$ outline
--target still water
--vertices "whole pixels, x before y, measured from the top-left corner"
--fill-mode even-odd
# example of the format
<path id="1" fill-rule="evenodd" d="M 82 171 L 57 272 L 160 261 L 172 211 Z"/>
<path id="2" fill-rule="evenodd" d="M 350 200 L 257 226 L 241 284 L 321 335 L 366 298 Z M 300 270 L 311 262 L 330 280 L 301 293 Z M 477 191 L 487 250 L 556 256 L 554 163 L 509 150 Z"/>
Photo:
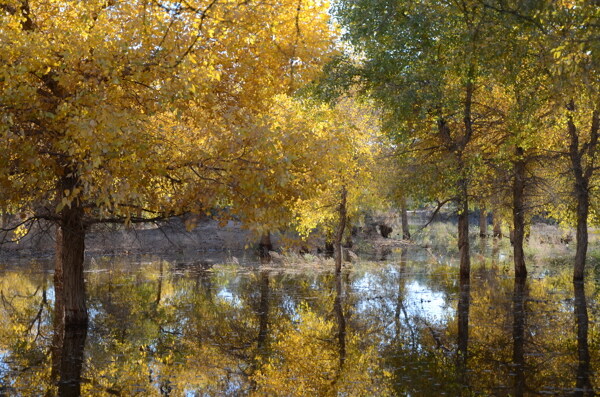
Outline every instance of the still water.
<path id="1" fill-rule="evenodd" d="M 94 258 L 87 266 L 86 279 L 91 323 L 86 331 L 65 331 L 53 318 L 53 293 L 51 265 L 42 261 L 6 261 L 0 268 L 0 396 L 242 396 L 246 395 L 315 396 L 560 395 L 592 395 L 600 386 L 592 374 L 600 368 L 598 321 L 600 281 L 591 274 L 584 286 L 571 284 L 569 267 L 538 270 L 525 284 L 515 283 L 507 271 L 508 264 L 486 261 L 475 263 L 470 286 L 456 281 L 457 268 L 416 254 L 409 260 L 400 258 L 355 265 L 338 276 L 324 269 L 262 269 L 257 265 L 239 265 L 162 259 L 154 257 Z"/>

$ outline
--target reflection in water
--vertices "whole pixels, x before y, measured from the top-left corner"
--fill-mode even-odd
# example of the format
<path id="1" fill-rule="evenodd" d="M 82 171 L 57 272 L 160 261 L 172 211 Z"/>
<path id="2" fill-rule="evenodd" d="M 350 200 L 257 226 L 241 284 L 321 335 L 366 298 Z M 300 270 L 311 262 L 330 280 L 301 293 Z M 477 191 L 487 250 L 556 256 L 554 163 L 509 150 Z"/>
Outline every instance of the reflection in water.
<path id="1" fill-rule="evenodd" d="M 269 286 L 269 273 L 264 271 L 260 273 L 260 298 L 258 311 L 259 329 L 257 340 L 257 348 L 260 353 L 266 348 L 266 343 L 268 335 L 269 321 L 269 295 L 270 291 Z"/>
<path id="2" fill-rule="evenodd" d="M 336 286 L 336 292 L 334 300 L 334 310 L 337 323 L 337 336 L 339 348 L 339 372 L 341 373 L 343 368 L 346 356 L 346 321 L 343 308 L 342 275 L 341 273 L 337 273 L 335 282 Z"/>
<path id="3" fill-rule="evenodd" d="M 470 299 L 470 281 L 467 279 L 461 279 L 460 286 L 459 300 L 457 309 L 458 325 L 458 343 L 457 366 L 458 375 L 461 382 L 465 387 L 469 386 L 467 371 L 468 345 L 469 345 L 469 321 Z"/>
<path id="4" fill-rule="evenodd" d="M 574 313 L 576 318 L 577 330 L 577 343 L 578 361 L 576 387 L 575 395 L 580 396 L 590 396 L 595 395 L 591 381 L 592 370 L 590 364 L 590 356 L 588 344 L 588 325 L 589 323 L 584 283 L 580 282 L 574 282 L 574 291 L 575 295 L 574 306 Z"/>
<path id="5" fill-rule="evenodd" d="M 524 348 L 525 344 L 525 316 L 526 310 L 525 306 L 526 292 L 526 279 L 517 277 L 514 281 L 513 298 L 513 324 L 512 328 L 513 344 L 512 361 L 514 368 L 514 396 L 523 396 L 526 389 Z"/>
<path id="6" fill-rule="evenodd" d="M 600 308 L 596 299 L 585 300 L 583 285 L 576 285 L 574 306 L 577 335 L 574 331 L 571 287 L 562 273 L 529 280 L 526 286 L 494 270 L 475 267 L 472 282 L 456 284 L 455 268 L 416 262 L 409 255 L 400 264 L 358 266 L 338 276 L 332 273 L 269 271 L 249 267 L 173 265 L 166 261 L 141 259 L 137 265 L 112 259 L 94 261 L 86 274 L 89 294 L 90 326 L 87 330 L 65 329 L 51 309 L 59 306 L 45 270 L 32 266 L 30 271 L 0 267 L 0 394 L 20 396 L 41 395 L 111 395 L 176 396 L 349 395 L 525 395 L 546 393 L 557 395 L 592 395 L 595 382 L 591 369 L 600 355 L 588 339 Z"/>
<path id="7" fill-rule="evenodd" d="M 87 329 L 82 327 L 63 327 L 60 329 L 55 329 L 55 335 L 59 336 L 55 339 L 58 344 L 53 351 L 56 355 L 52 359 L 57 365 L 59 378 L 58 383 L 58 395 L 66 397 L 81 396 L 82 369 L 84 358 L 84 349 L 87 332 Z"/>

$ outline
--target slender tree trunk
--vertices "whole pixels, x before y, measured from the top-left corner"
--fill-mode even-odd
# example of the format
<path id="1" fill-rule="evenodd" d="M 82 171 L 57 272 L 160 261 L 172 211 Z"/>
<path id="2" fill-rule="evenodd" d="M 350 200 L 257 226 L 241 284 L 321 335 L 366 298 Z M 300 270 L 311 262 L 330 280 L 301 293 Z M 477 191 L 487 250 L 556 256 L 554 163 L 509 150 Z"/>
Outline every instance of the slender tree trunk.
<path id="1" fill-rule="evenodd" d="M 514 234 L 513 241 L 514 261 L 515 277 L 519 278 L 523 278 L 527 276 L 524 250 L 523 246 L 525 234 L 525 206 L 524 201 L 525 179 L 525 161 L 523 157 L 524 151 L 522 147 L 516 147 L 516 159 L 514 165 L 513 198 L 513 226 Z"/>
<path id="2" fill-rule="evenodd" d="M 488 236 L 487 231 L 488 224 L 487 217 L 487 212 L 484 206 L 481 206 L 480 211 L 479 222 L 479 226 L 480 232 L 479 230 L 479 235 L 481 238 L 485 238 Z"/>
<path id="3" fill-rule="evenodd" d="M 461 192 L 460 191 L 461 196 L 458 205 L 458 244 L 460 259 L 460 279 L 470 279 L 470 258 L 469 235 L 468 201 L 467 190 L 467 182 L 465 178 L 460 182 Z"/>
<path id="4" fill-rule="evenodd" d="M 405 240 L 410 240 L 411 237 L 409 229 L 408 218 L 407 209 L 406 198 L 403 196 L 401 200 L 401 218 L 402 234 L 402 238 Z"/>
<path id="5" fill-rule="evenodd" d="M 591 379 L 592 372 L 590 362 L 590 357 L 588 341 L 588 330 L 589 322 L 585 294 L 584 283 L 576 281 L 574 284 L 575 299 L 574 304 L 574 311 L 576 319 L 577 329 L 577 339 L 578 363 L 576 385 L 578 391 L 574 394 L 577 396 L 591 396 L 595 395 Z"/>
<path id="6" fill-rule="evenodd" d="M 586 258 L 588 246 L 588 224 L 589 202 L 589 194 L 586 187 L 577 193 L 577 219 L 576 242 L 576 249 L 574 269 L 574 273 L 573 277 L 574 281 L 582 281 L 584 277 Z"/>
<path id="7" fill-rule="evenodd" d="M 75 326 L 86 326 L 88 319 L 86 304 L 84 273 L 85 227 L 83 220 L 83 208 L 73 202 L 70 208 L 64 208 L 61 212 L 61 218 L 57 230 L 55 267 L 55 287 L 56 293 L 61 295 L 64 322 L 66 327 Z"/>
<path id="8" fill-rule="evenodd" d="M 493 211 L 493 237 L 496 238 L 503 238 L 501 226 L 502 221 L 497 211 Z"/>
<path id="9" fill-rule="evenodd" d="M 342 264 L 343 257 L 342 246 L 342 241 L 347 219 L 347 211 L 346 207 L 347 191 L 345 186 L 342 186 L 340 202 L 338 209 L 339 217 L 339 221 L 338 228 L 336 232 L 334 246 L 335 244 L 335 267 L 336 273 L 340 273 Z"/>
<path id="10" fill-rule="evenodd" d="M 569 155 L 571 162 L 572 170 L 575 181 L 574 187 L 577 204 L 577 211 L 576 250 L 573 280 L 578 281 L 583 280 L 584 276 L 586 258 L 588 246 L 588 220 L 590 200 L 589 193 L 589 182 L 593 174 L 595 157 L 600 125 L 600 116 L 597 110 L 592 113 L 592 124 L 590 134 L 590 140 L 587 145 L 588 155 L 590 159 L 587 167 L 584 166 L 584 161 L 585 149 L 580 149 L 579 134 L 576 126 L 574 122 L 572 112 L 575 111 L 575 104 L 572 99 L 567 106 L 567 124 L 568 134 L 570 138 Z"/>

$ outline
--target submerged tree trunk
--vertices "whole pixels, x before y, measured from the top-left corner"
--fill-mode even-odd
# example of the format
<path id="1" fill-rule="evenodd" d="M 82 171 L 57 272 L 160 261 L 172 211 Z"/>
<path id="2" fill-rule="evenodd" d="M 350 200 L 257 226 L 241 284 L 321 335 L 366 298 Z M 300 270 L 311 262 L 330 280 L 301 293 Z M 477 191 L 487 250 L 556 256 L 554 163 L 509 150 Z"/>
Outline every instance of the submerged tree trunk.
<path id="1" fill-rule="evenodd" d="M 523 278 L 527 276 L 527 272 L 526 268 L 524 250 L 523 246 L 525 233 L 525 210 L 524 197 L 526 170 L 524 155 L 524 151 L 522 147 L 516 147 L 516 159 L 514 165 L 513 198 L 513 230 L 514 236 L 512 241 L 513 243 L 514 261 L 515 277 L 519 278 Z"/>
<path id="2" fill-rule="evenodd" d="M 339 218 L 339 222 L 335 237 L 334 246 L 335 244 L 335 269 L 336 273 L 340 273 L 342 264 L 343 257 L 342 246 L 342 241 L 345 229 L 347 218 L 347 211 L 346 207 L 347 191 L 345 186 L 342 186 L 340 202 L 338 209 Z"/>
<path id="3" fill-rule="evenodd" d="M 461 196 L 458 205 L 458 244 L 460 259 L 460 279 L 470 279 L 470 258 L 469 235 L 468 203 L 467 188 L 467 182 L 464 178 L 460 183 L 461 192 L 460 193 Z"/>
<path id="4" fill-rule="evenodd" d="M 487 212 L 484 206 L 480 207 L 479 226 L 480 232 L 479 230 L 479 235 L 481 238 L 485 238 L 488 236 L 487 231 L 488 225 L 487 216 Z"/>
<path id="5" fill-rule="evenodd" d="M 57 314 L 63 316 L 65 326 L 86 326 L 88 319 L 86 304 L 84 273 L 85 227 L 83 219 L 83 208 L 73 202 L 71 207 L 65 208 L 61 211 L 61 218 L 57 228 L 55 262 L 55 288 L 57 296 L 57 300 L 61 298 L 62 313 Z"/>
<path id="6" fill-rule="evenodd" d="M 401 203 L 401 218 L 402 234 L 402 238 L 405 240 L 409 240 L 411 237 L 409 229 L 408 218 L 407 209 L 406 198 L 402 196 Z"/>

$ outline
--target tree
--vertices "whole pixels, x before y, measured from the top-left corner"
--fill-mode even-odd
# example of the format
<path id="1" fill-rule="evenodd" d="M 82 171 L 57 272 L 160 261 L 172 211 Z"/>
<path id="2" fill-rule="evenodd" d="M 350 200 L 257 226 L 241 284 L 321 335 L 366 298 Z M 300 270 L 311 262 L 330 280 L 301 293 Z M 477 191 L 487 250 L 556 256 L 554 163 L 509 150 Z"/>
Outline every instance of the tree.
<path id="1" fill-rule="evenodd" d="M 558 150 L 562 152 L 573 180 L 570 194 L 572 198 L 569 212 L 575 215 L 576 235 L 576 249 L 573 278 L 580 281 L 584 278 L 584 274 L 588 244 L 588 223 L 595 181 L 597 174 L 598 140 L 600 133 L 600 82 L 598 78 L 600 51 L 595 35 L 597 35 L 600 16 L 597 3 L 588 1 L 579 1 L 574 3 L 554 4 L 549 5 L 545 21 L 548 25 L 547 34 L 551 47 L 553 61 L 549 67 L 555 95 L 554 101 L 560 120 L 558 127 L 562 139 L 569 143 L 567 147 L 561 146 Z"/>
<path id="2" fill-rule="evenodd" d="M 278 4 L 228 1 L 156 2 L 136 1 L 128 2 L 96 1 L 81 3 L 13 0 L 0 3 L 0 60 L 5 66 L 0 73 L 0 140 L 4 148 L 0 160 L 0 200 L 3 209 L 24 214 L 26 222 L 42 218 L 57 223 L 57 292 L 64 294 L 65 324 L 85 324 L 87 320 L 83 268 L 86 229 L 95 222 L 130 222 L 145 221 L 191 210 L 199 212 L 228 201 L 236 187 L 235 182 L 246 174 L 248 161 L 260 157 L 260 152 L 248 153 L 259 136 L 252 126 L 255 116 L 266 109 L 274 94 L 285 92 L 312 74 L 331 49 L 331 34 L 324 2 Z"/>
<path id="3" fill-rule="evenodd" d="M 355 60 L 340 61 L 332 67 L 332 80 L 337 80 L 337 91 L 355 82 L 367 95 L 383 105 L 387 130 L 400 142 L 416 145 L 426 159 L 438 167 L 436 174 L 443 176 L 433 182 L 439 190 L 444 190 L 443 200 L 453 199 L 457 205 L 461 278 L 468 278 L 470 271 L 468 228 L 469 192 L 473 171 L 474 142 L 484 131 L 485 120 L 490 117 L 487 107 L 481 105 L 486 94 L 482 86 L 489 74 L 485 57 L 488 33 L 494 29 L 490 10 L 477 1 L 455 3 L 441 2 L 420 2 L 362 1 L 354 2 L 338 1 L 335 11 L 346 31 L 345 38 L 355 52 Z M 353 77 L 348 84 L 348 76 Z"/>
<path id="4" fill-rule="evenodd" d="M 366 106 L 351 98 L 344 98 L 334 105 L 315 103 L 305 108 L 297 116 L 303 121 L 308 120 L 311 134 L 308 138 L 311 147 L 302 150 L 308 150 L 310 163 L 308 169 L 312 171 L 312 178 L 308 179 L 305 173 L 304 188 L 309 190 L 295 202 L 291 210 L 295 217 L 294 227 L 305 237 L 318 230 L 327 235 L 332 235 L 335 254 L 336 272 L 340 272 L 343 259 L 342 242 L 347 226 L 352 220 L 356 220 L 365 209 L 382 206 L 385 199 L 378 182 L 383 174 L 382 168 L 377 162 L 383 141 L 380 133 L 378 117 Z"/>

